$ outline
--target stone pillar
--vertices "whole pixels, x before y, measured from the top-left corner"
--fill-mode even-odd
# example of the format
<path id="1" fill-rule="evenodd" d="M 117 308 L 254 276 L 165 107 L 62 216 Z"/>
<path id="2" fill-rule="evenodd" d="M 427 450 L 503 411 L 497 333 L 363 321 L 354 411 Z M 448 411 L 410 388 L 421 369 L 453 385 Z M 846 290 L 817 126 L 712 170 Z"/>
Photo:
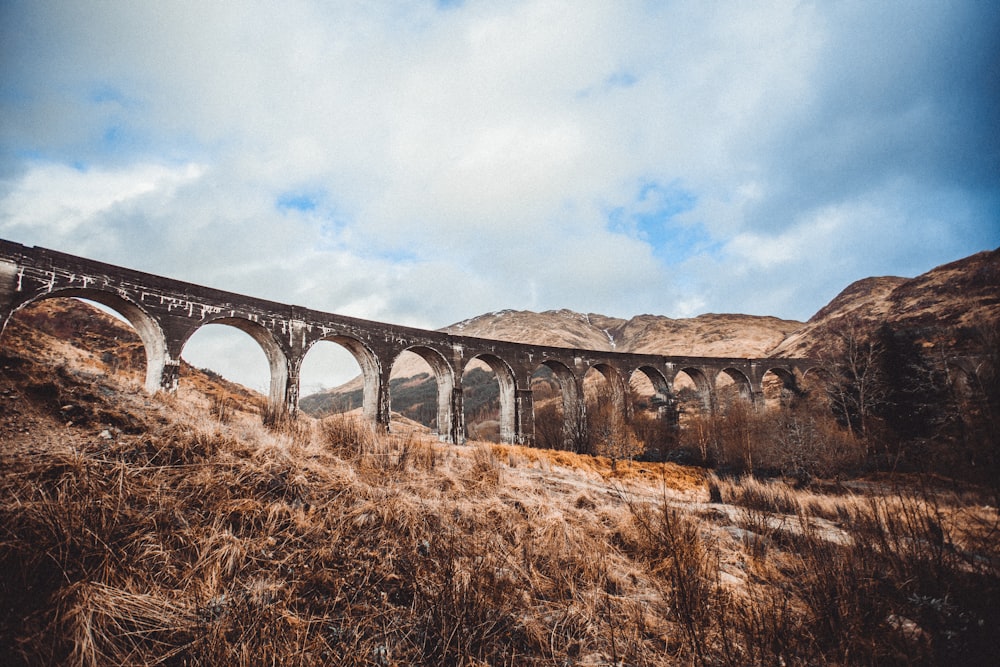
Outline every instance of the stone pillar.
<path id="1" fill-rule="evenodd" d="M 0 260 L 0 335 L 1 335 L 14 308 L 15 295 L 17 288 L 17 279 L 18 267 L 16 263 L 6 260 Z"/>
<path id="2" fill-rule="evenodd" d="M 391 365 L 380 364 L 378 385 L 375 389 L 376 397 L 376 405 L 374 415 L 374 425 L 377 432 L 384 433 L 388 433 L 390 429 L 391 415 L 391 399 L 389 382 L 389 378 L 391 371 Z"/>
<path id="3" fill-rule="evenodd" d="M 160 377 L 160 389 L 168 393 L 175 393 L 179 384 L 180 364 L 179 360 L 164 360 Z"/>
<path id="4" fill-rule="evenodd" d="M 699 391 L 703 408 L 708 415 L 714 416 L 719 414 L 719 406 L 717 397 L 714 386 L 714 382 L 710 382 L 703 388 L 699 387 Z"/>
<path id="5" fill-rule="evenodd" d="M 564 440 L 566 448 L 577 453 L 590 453 L 587 437 L 586 405 L 582 379 L 578 380 L 573 377 L 574 387 L 573 394 L 568 397 L 568 401 L 564 399 Z"/>
<path id="6" fill-rule="evenodd" d="M 451 416 L 450 432 L 446 434 L 441 432 L 441 437 L 447 437 L 447 441 L 456 444 L 464 444 L 467 436 L 466 429 L 466 422 L 464 412 L 464 396 L 462 387 L 458 386 L 453 388 L 451 394 Z"/>
<path id="7" fill-rule="evenodd" d="M 679 427 L 679 416 L 678 401 L 671 391 L 670 393 L 658 394 L 654 397 L 658 417 L 672 427 Z"/>
<path id="8" fill-rule="evenodd" d="M 513 443 L 531 447 L 534 446 L 534 423 L 533 392 L 529 389 L 516 389 L 514 399 L 515 421 L 513 439 Z"/>
<path id="9" fill-rule="evenodd" d="M 288 367 L 288 372 L 284 394 L 284 408 L 287 415 L 293 418 L 297 417 L 300 385 L 300 367 L 301 359 L 298 364 L 293 360 L 289 360 Z"/>
<path id="10" fill-rule="evenodd" d="M 297 318 L 299 308 L 292 305 L 289 309 L 289 319 L 286 331 L 287 335 L 285 354 L 287 372 L 286 373 L 286 384 L 284 392 L 284 398 L 285 410 L 290 417 L 296 418 L 299 410 L 299 402 L 301 387 L 301 367 L 308 350 L 306 343 L 306 325 L 302 320 Z"/>
<path id="11" fill-rule="evenodd" d="M 170 315 L 158 314 L 155 318 L 160 330 L 163 342 L 160 346 L 147 345 L 147 350 L 159 350 L 151 356 L 147 351 L 148 374 L 155 365 L 160 367 L 159 390 L 171 393 L 176 392 L 179 382 L 181 363 L 181 353 L 186 341 L 196 327 L 184 318 Z"/>

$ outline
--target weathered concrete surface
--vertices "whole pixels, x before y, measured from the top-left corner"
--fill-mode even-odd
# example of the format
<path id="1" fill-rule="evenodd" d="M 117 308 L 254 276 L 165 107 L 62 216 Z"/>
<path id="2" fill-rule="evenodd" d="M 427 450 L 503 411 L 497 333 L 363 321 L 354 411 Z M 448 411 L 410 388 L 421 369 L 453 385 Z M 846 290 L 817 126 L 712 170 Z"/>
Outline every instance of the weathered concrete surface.
<path id="1" fill-rule="evenodd" d="M 42 248 L 29 247 L 0 239 L 0 334 L 14 312 L 32 302 L 51 297 L 82 297 L 115 309 L 135 327 L 145 347 L 147 371 L 145 385 L 148 392 L 176 389 L 183 346 L 198 329 L 210 323 L 227 324 L 248 333 L 262 348 L 270 365 L 269 403 L 272 413 L 297 413 L 300 365 L 311 347 L 321 340 L 334 341 L 349 350 L 358 362 L 364 378 L 364 412 L 378 427 L 389 429 L 391 410 L 389 375 L 396 358 L 406 350 L 425 358 L 436 376 L 438 392 L 437 428 L 443 440 L 460 443 L 466 438 L 461 378 L 466 367 L 475 358 L 485 361 L 496 374 L 500 387 L 501 433 L 505 441 L 531 444 L 534 436 L 533 397 L 530 386 L 531 375 L 542 365 L 552 369 L 562 388 L 565 445 L 576 450 L 581 443 L 585 420 L 583 377 L 593 368 L 607 377 L 620 409 L 627 409 L 626 388 L 632 373 L 641 372 L 649 378 L 658 394 L 671 398 L 673 380 L 682 371 L 694 380 L 708 409 L 716 405 L 715 378 L 723 371 L 737 383 L 743 395 L 756 404 L 762 403 L 764 375 L 770 370 L 791 387 L 797 375 L 816 365 L 808 359 L 748 359 L 635 354 L 540 346 L 455 335 L 353 318 L 236 294 L 128 269 Z"/>

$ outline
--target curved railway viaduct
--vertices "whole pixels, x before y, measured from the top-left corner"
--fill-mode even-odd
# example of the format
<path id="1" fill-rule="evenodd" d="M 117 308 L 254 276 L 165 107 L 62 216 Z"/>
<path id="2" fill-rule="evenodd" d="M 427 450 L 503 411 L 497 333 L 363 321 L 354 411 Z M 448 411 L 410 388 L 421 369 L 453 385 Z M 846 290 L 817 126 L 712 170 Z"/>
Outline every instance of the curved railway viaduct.
<path id="1" fill-rule="evenodd" d="M 583 377 L 594 368 L 608 380 L 618 409 L 628 411 L 627 386 L 632 374 L 641 372 L 650 380 L 656 393 L 671 405 L 673 381 L 681 371 L 695 382 L 707 410 L 717 407 L 715 378 L 724 372 L 736 382 L 742 395 L 759 406 L 763 401 L 763 377 L 770 371 L 793 389 L 797 378 L 817 364 L 807 359 L 686 357 L 562 348 L 476 338 L 364 320 L 264 300 L 174 280 L 42 248 L 26 246 L 0 239 L 0 335 L 16 310 L 43 299 L 55 297 L 82 297 L 113 309 L 132 324 L 144 344 L 146 359 L 145 389 L 150 392 L 175 390 L 178 383 L 181 354 L 185 344 L 200 327 L 214 323 L 229 325 L 248 333 L 262 348 L 270 365 L 269 407 L 272 413 L 295 415 L 298 408 L 300 367 L 306 354 L 318 341 L 334 341 L 348 350 L 358 362 L 364 379 L 364 414 L 377 426 L 387 431 L 391 419 L 390 372 L 396 359 L 406 350 L 417 354 L 427 361 L 437 380 L 437 429 L 441 439 L 459 444 L 465 441 L 462 378 L 468 364 L 478 358 L 495 372 L 500 387 L 501 435 L 504 442 L 534 443 L 534 410 L 530 376 L 542 366 L 550 368 L 561 386 L 564 418 L 563 436 L 566 448 L 578 449 L 585 423 Z"/>

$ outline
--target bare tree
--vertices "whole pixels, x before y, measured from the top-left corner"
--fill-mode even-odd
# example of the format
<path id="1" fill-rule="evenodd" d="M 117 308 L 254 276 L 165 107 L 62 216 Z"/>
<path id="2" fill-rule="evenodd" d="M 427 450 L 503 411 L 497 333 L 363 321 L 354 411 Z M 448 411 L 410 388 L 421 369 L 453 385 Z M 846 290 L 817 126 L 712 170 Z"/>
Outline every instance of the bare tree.
<path id="1" fill-rule="evenodd" d="M 601 389 L 593 401 L 588 401 L 587 412 L 587 435 L 590 451 L 596 454 L 607 456 L 612 459 L 613 466 L 618 459 L 631 459 L 643 453 L 643 443 L 639 441 L 622 408 L 616 401 L 611 389 Z"/>
<path id="2" fill-rule="evenodd" d="M 563 423 L 564 423 L 562 411 L 556 401 L 548 400 L 535 405 L 534 424 L 535 447 L 557 450 L 565 448 Z"/>
<path id="3" fill-rule="evenodd" d="M 860 319 L 848 316 L 832 332 L 831 342 L 820 355 L 827 377 L 826 389 L 835 413 L 853 435 L 868 438 L 872 418 L 877 414 L 878 406 L 886 399 L 886 385 L 884 381 L 882 358 L 884 350 L 879 340 L 868 332 Z"/>
<path id="4" fill-rule="evenodd" d="M 945 368 L 947 384 L 947 404 L 952 417 L 942 440 L 951 445 L 948 451 L 961 457 L 961 464 L 972 477 L 984 480 L 996 490 L 1000 490 L 1000 322 L 978 327 L 968 332 L 971 349 L 978 353 L 970 355 L 966 368 L 950 367 L 944 358 L 940 363 Z"/>

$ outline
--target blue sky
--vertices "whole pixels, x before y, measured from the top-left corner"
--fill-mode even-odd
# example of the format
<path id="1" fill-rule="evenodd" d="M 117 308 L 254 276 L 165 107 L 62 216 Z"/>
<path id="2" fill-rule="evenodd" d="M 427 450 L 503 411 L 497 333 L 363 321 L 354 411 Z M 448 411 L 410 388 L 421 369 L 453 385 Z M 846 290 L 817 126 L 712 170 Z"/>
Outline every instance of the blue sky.
<path id="1" fill-rule="evenodd" d="M 5 2 L 0 5 L 0 236 L 239 292 L 360 317 L 435 328 L 492 310 L 566 308 L 623 317 L 646 313 L 683 317 L 708 312 L 744 312 L 805 320 L 854 280 L 873 275 L 913 275 L 1000 243 L 1000 9 L 988 2 L 606 2 L 602 1 L 414 2 Z"/>

